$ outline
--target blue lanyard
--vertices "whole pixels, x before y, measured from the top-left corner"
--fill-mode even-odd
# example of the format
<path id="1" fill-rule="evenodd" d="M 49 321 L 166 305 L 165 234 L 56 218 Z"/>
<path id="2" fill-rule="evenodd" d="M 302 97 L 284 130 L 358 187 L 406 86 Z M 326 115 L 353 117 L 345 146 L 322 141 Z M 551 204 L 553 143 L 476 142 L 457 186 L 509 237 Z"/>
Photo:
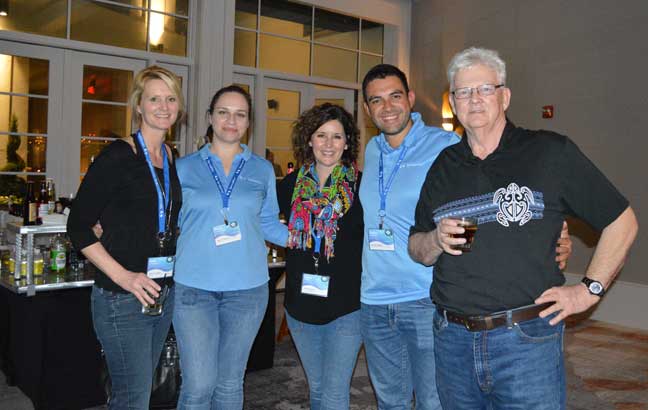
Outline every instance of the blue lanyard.
<path id="1" fill-rule="evenodd" d="M 229 208 L 229 200 L 230 198 L 237 180 L 244 166 L 246 161 L 243 159 L 241 160 L 232 177 L 226 191 L 223 185 L 210 158 L 207 156 L 206 161 L 207 165 L 221 195 L 223 211 L 226 212 Z M 228 222 L 228 218 L 226 214 L 224 214 L 225 221 L 226 225 Z"/>
<path id="2" fill-rule="evenodd" d="M 170 197 L 170 174 L 166 146 L 162 145 L 163 166 L 164 188 L 164 193 L 162 190 L 160 183 L 153 166 L 148 149 L 147 148 L 140 130 L 137 131 L 137 139 L 141 147 L 148 166 L 153 179 L 157 194 L 158 210 L 158 234 L 163 235 L 166 231 L 166 210 L 168 209 L 171 198 Z"/>
<path id="3" fill-rule="evenodd" d="M 319 274 L 318 270 L 319 266 L 319 262 L 320 250 L 321 244 L 322 232 L 318 232 L 316 233 L 314 229 L 311 230 L 313 231 L 312 235 L 315 241 L 313 253 L 313 257 L 315 270 L 315 274 Z"/>
<path id="4" fill-rule="evenodd" d="M 379 215 L 380 219 L 379 228 L 382 229 L 382 228 L 386 214 L 386 202 L 387 196 L 390 190 L 394 179 L 398 171 L 401 166 L 406 153 L 409 147 L 405 146 L 402 150 L 396 163 L 387 182 L 387 186 L 384 186 L 384 174 L 383 155 L 382 150 L 380 154 L 379 167 L 379 184 L 380 206 Z"/>

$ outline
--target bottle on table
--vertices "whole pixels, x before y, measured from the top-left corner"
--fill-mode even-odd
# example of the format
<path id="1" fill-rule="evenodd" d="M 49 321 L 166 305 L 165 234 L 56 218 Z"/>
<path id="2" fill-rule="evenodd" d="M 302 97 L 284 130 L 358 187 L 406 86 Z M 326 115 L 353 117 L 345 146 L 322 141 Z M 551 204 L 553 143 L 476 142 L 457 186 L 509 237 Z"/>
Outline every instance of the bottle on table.
<path id="1" fill-rule="evenodd" d="M 48 213 L 52 215 L 55 211 L 55 206 L 56 196 L 54 180 L 52 178 L 48 178 L 47 180 L 47 184 L 48 206 Z"/>
<path id="2" fill-rule="evenodd" d="M 34 248 L 33 259 L 33 275 L 36 276 L 41 276 L 43 275 L 44 267 L 44 260 L 43 255 L 40 248 Z"/>
<path id="3" fill-rule="evenodd" d="M 23 200 L 23 225 L 36 225 L 38 218 L 38 205 L 34 193 L 34 187 L 32 181 L 27 181 L 27 187 L 25 196 Z"/>
<path id="4" fill-rule="evenodd" d="M 40 185 L 40 192 L 38 202 L 39 203 L 38 208 L 38 218 L 42 221 L 44 217 L 49 214 L 49 199 L 47 187 L 47 181 L 42 181 Z"/>
<path id="5" fill-rule="evenodd" d="M 61 234 L 57 234 L 52 240 L 51 244 L 50 259 L 50 269 L 51 273 L 56 274 L 61 274 L 65 273 L 66 269 L 67 259 L 67 245 L 66 241 Z"/>

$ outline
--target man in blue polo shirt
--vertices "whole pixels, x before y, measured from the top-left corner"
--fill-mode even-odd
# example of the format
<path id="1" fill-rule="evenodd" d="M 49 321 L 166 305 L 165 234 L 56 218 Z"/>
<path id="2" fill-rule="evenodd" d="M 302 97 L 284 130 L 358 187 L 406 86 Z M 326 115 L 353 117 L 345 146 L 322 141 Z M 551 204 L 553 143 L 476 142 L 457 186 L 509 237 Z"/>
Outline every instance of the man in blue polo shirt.
<path id="1" fill-rule="evenodd" d="M 415 262 L 408 256 L 407 246 L 409 227 L 413 224 L 415 208 L 426 173 L 441 150 L 460 141 L 456 135 L 438 128 L 425 126 L 419 113 L 411 112 L 416 96 L 409 88 L 404 73 L 394 66 L 383 64 L 370 69 L 363 81 L 364 108 L 382 133 L 370 141 L 366 146 L 364 173 L 360 189 L 360 197 L 364 212 L 365 236 L 362 259 L 363 267 L 361 297 L 362 330 L 370 375 L 377 396 L 379 409 L 411 409 L 412 392 L 416 392 L 416 406 L 418 410 L 441 409 L 436 390 L 432 324 L 434 308 L 428 291 L 432 280 L 432 269 Z"/>

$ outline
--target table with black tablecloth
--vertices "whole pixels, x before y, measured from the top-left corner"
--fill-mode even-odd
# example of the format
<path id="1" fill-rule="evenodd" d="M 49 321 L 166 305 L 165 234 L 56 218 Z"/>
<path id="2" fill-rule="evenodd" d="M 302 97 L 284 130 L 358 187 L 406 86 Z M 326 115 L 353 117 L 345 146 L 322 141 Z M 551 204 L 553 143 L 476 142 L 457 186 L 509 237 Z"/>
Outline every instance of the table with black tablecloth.
<path id="1" fill-rule="evenodd" d="M 90 307 L 91 280 L 87 278 L 58 278 L 37 286 L 35 295 L 27 296 L 25 283 L 16 283 L 12 277 L 2 276 L 0 290 L 0 365 L 7 378 L 8 384 L 17 386 L 30 398 L 36 410 L 67 410 L 82 409 L 106 403 L 106 398 L 100 381 L 101 349 L 93 329 Z M 275 338 L 275 285 L 283 270 L 283 262 L 270 262 L 269 301 L 266 313 L 254 343 L 248 364 L 248 370 L 257 370 L 272 367 L 273 363 Z"/>

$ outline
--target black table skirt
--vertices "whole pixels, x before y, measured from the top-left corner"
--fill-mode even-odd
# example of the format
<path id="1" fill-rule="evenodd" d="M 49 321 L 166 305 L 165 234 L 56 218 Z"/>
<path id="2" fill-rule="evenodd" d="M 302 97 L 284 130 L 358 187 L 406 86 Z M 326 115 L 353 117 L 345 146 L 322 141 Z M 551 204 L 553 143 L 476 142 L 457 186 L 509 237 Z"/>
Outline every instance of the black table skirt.
<path id="1" fill-rule="evenodd" d="M 38 293 L 31 298 L 0 288 L 0 364 L 9 384 L 18 386 L 31 400 L 36 410 L 69 410 L 82 409 L 106 403 L 106 398 L 100 382 L 101 350 L 93 329 L 90 308 L 90 298 L 91 288 L 71 289 Z M 249 371 L 270 368 L 273 364 L 275 341 L 275 284 L 283 269 L 270 269 L 268 307 L 258 334 L 254 342 L 247 367 Z"/>
<path id="2" fill-rule="evenodd" d="M 4 345 L 4 369 L 9 383 L 16 385 L 30 398 L 36 409 L 81 409 L 105 403 L 105 397 L 99 381 L 100 355 L 100 346 L 94 334 L 90 310 L 90 288 L 83 288 L 40 293 L 32 297 L 28 297 L 3 290 L 3 298 L 8 308 L 8 314 L 3 317 L 8 332 Z"/>

